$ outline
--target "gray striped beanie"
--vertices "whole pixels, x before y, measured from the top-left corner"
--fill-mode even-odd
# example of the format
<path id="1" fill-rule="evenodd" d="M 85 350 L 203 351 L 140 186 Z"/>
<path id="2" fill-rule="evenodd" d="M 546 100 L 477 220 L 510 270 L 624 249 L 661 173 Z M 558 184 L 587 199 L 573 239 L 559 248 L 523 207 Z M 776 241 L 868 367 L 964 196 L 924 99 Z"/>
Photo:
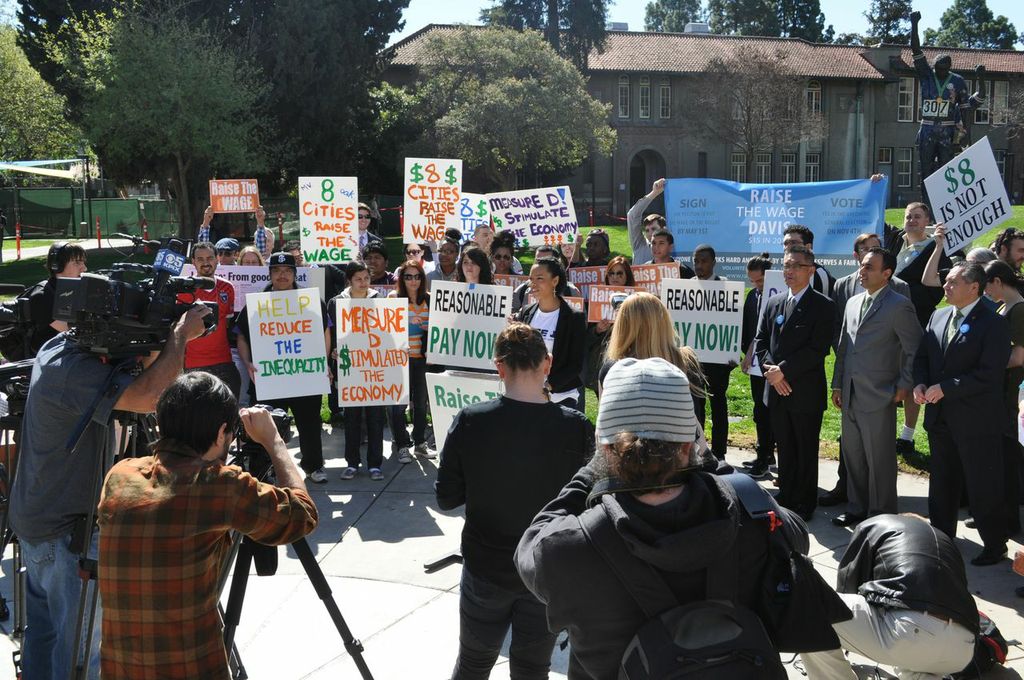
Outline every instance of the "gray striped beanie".
<path id="1" fill-rule="evenodd" d="M 600 444 L 610 444 L 619 433 L 630 432 L 641 438 L 674 442 L 694 442 L 696 434 L 696 421 L 688 379 L 681 369 L 661 358 L 642 359 L 626 358 L 615 363 L 605 376 L 596 427 L 596 436 Z"/>

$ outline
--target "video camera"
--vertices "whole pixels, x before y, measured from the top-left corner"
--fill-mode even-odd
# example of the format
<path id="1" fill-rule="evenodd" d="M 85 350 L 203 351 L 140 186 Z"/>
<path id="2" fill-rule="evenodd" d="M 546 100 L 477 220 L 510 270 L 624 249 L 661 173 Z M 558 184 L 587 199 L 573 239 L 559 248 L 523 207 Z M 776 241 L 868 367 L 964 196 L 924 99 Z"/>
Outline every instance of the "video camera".
<path id="1" fill-rule="evenodd" d="M 9 361 L 19 361 L 32 358 L 29 347 L 33 325 L 31 319 L 29 301 L 27 297 L 22 297 L 26 287 L 16 284 L 0 284 L 0 294 L 15 294 L 20 296 L 13 300 L 0 303 L 0 354 Z"/>
<path id="2" fill-rule="evenodd" d="M 201 289 L 213 289 L 216 282 L 210 277 L 178 277 L 186 262 L 186 242 L 172 238 L 162 240 L 153 265 L 133 263 L 115 263 L 111 269 L 98 273 L 85 273 L 78 279 L 57 279 L 54 319 L 65 321 L 72 327 L 71 334 L 81 346 L 92 352 L 116 358 L 143 354 L 163 348 L 173 323 L 193 305 L 178 302 L 178 294 L 192 294 Z M 217 302 L 203 302 L 213 313 L 204 318 L 207 334 L 216 329 L 219 309 Z"/>
<path id="3" fill-rule="evenodd" d="M 262 446 L 251 439 L 245 429 L 242 423 L 239 423 L 235 434 L 239 443 L 233 463 L 240 466 L 262 482 L 267 480 L 272 466 L 268 454 Z M 270 413 L 279 434 L 284 442 L 288 443 L 292 437 L 292 429 L 293 417 L 284 410 L 263 404 L 257 404 L 253 408 L 264 409 Z"/>

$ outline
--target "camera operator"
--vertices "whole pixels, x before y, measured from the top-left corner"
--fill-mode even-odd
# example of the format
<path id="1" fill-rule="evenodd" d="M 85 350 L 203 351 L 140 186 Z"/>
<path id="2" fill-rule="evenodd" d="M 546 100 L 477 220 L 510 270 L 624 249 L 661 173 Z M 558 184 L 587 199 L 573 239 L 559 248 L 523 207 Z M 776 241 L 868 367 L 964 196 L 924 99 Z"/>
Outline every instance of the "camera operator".
<path id="1" fill-rule="evenodd" d="M 77 563 L 84 546 L 87 516 L 95 506 L 101 480 L 104 452 L 114 448 L 113 411 L 153 413 L 160 393 L 181 373 L 186 343 L 205 332 L 203 318 L 212 312 L 203 305 L 188 310 L 175 323 L 162 350 L 144 361 L 145 368 L 136 378 L 128 371 L 137 363 L 133 360 L 116 362 L 92 352 L 77 342 L 74 329 L 45 343 L 37 355 L 24 414 L 19 465 L 11 493 L 9 521 L 19 539 L 26 569 L 26 599 L 27 627 L 22 646 L 23 677 L 29 680 L 66 680 L 71 670 L 76 615 L 82 586 Z M 97 678 L 99 656 L 93 652 L 88 677 Z M 98 633 L 91 641 L 94 652 L 98 647 Z M 89 555 L 95 557 L 95 531 Z"/>
<path id="2" fill-rule="evenodd" d="M 105 481 L 98 509 L 100 578 L 99 585 L 104 604 L 101 657 L 103 680 L 123 678 L 200 678 L 214 680 L 230 678 L 218 609 L 218 585 L 232 547 L 231 530 L 236 530 L 263 544 L 280 545 L 300 540 L 317 526 L 318 512 L 268 410 L 262 408 L 238 409 L 237 401 L 224 382 L 207 372 L 183 374 L 161 395 L 156 410 L 161 438 L 153 445 L 153 456 L 120 460 L 111 470 Z M 241 420 L 248 437 L 268 452 L 280 487 L 260 481 L 239 467 L 224 462 Z"/>
<path id="3" fill-rule="evenodd" d="M 197 290 L 193 293 L 179 295 L 179 302 L 206 301 L 219 303 L 219 316 L 217 329 L 212 333 L 189 342 L 186 348 L 185 359 L 185 372 L 202 370 L 215 375 L 226 383 L 235 397 L 239 398 L 241 383 L 241 377 L 232 357 L 231 319 L 234 315 L 234 287 L 224 279 L 214 276 L 218 264 L 214 245 L 209 242 L 201 242 L 192 247 L 192 263 L 198 276 L 212 278 L 217 282 L 212 290 Z"/>
<path id="4" fill-rule="evenodd" d="M 54 319 L 54 305 L 57 280 L 63 278 L 78 278 L 87 270 L 86 261 L 86 252 L 82 246 L 61 241 L 52 244 L 47 254 L 46 265 L 49 275 L 47 279 L 37 284 L 23 294 L 29 298 L 29 312 L 33 328 L 30 343 L 31 354 L 35 355 L 44 344 L 59 333 L 68 330 L 67 322 Z"/>

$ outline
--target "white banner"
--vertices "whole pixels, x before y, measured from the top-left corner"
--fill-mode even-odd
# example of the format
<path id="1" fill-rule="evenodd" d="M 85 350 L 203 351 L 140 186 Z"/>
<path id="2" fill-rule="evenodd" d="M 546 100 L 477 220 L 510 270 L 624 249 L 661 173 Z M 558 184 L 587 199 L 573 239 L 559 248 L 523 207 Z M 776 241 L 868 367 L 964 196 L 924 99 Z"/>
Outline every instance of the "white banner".
<path id="1" fill-rule="evenodd" d="M 462 182 L 462 160 L 456 159 L 405 158 L 403 217 L 403 242 L 408 243 L 437 242 L 443 239 L 445 228 L 459 226 L 456 207 L 461 198 Z"/>
<path id="2" fill-rule="evenodd" d="M 298 183 L 300 239 L 305 261 L 311 263 L 329 262 L 334 263 L 358 260 L 358 193 L 356 177 L 300 177 Z"/>
<path id="3" fill-rule="evenodd" d="M 764 315 L 768 300 L 773 296 L 788 290 L 785 284 L 783 270 L 765 270 L 764 275 L 763 287 L 758 312 L 758 316 L 757 325 L 754 331 L 755 337 Z M 755 354 L 751 359 L 751 364 L 747 374 L 758 376 L 763 376 Z M 749 348 L 742 348 L 742 352 L 746 352 Z"/>
<path id="4" fill-rule="evenodd" d="M 662 281 L 661 299 L 668 309 L 681 343 L 692 348 L 702 363 L 725 364 L 739 361 L 741 351 L 740 347 L 744 285 L 738 281 L 705 281 L 697 279 L 667 279 Z"/>
<path id="5" fill-rule="evenodd" d="M 497 375 L 454 371 L 446 371 L 442 373 L 426 373 L 429 406 L 432 419 L 434 436 L 437 450 L 442 450 L 453 419 L 462 408 L 471 404 L 496 398 L 502 394 L 501 383 Z"/>
<path id="6" fill-rule="evenodd" d="M 505 328 L 512 306 L 512 289 L 507 286 L 481 285 L 437 280 L 431 286 L 427 360 L 430 364 L 496 370 L 493 363 L 494 345 L 498 335 Z"/>
<path id="7" fill-rule="evenodd" d="M 247 294 L 262 292 L 270 282 L 269 271 L 267 266 L 217 265 L 215 275 L 231 284 L 235 291 L 234 302 L 235 307 L 234 312 L 240 311 L 244 307 Z M 326 297 L 325 269 L 318 267 L 297 267 L 296 284 L 302 288 L 316 287 L 322 300 Z M 183 268 L 181 276 L 196 276 L 194 265 L 188 264 Z"/>
<path id="8" fill-rule="evenodd" d="M 321 302 L 316 292 L 310 289 L 250 293 L 246 297 L 252 359 L 255 369 L 256 397 L 261 400 L 300 396 L 328 394 L 329 386 L 328 371 Z"/>
<path id="9" fill-rule="evenodd" d="M 404 298 L 371 298 L 367 299 L 336 299 L 337 368 L 338 404 L 344 406 L 404 405 L 409 403 L 408 310 L 408 301 Z"/>
<path id="10" fill-rule="evenodd" d="M 556 245 L 564 243 L 576 243 L 578 236 L 578 222 L 569 186 L 521 190 L 489 194 L 486 196 L 495 228 L 514 231 L 516 247 L 524 247 L 540 245 Z"/>

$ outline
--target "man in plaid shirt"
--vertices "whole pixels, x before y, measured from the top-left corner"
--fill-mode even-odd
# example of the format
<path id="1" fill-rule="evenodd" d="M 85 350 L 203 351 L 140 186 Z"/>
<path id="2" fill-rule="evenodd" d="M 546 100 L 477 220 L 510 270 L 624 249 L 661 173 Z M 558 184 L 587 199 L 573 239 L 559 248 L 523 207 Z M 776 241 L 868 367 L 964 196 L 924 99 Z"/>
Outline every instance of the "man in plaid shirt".
<path id="1" fill-rule="evenodd" d="M 318 513 L 268 411 L 259 408 L 238 410 L 236 399 L 224 382 L 207 372 L 183 374 L 163 393 L 156 407 L 160 438 L 149 457 L 121 460 L 107 474 L 99 505 L 99 586 L 104 606 L 102 629 L 101 664 L 103 680 L 126 678 L 137 680 L 176 678 L 229 680 L 230 675 L 218 609 L 218 584 L 232 545 L 232 529 L 268 545 L 292 543 L 317 527 Z M 239 419 L 250 438 L 269 452 L 279 486 L 261 482 L 237 466 L 224 465 Z"/>

